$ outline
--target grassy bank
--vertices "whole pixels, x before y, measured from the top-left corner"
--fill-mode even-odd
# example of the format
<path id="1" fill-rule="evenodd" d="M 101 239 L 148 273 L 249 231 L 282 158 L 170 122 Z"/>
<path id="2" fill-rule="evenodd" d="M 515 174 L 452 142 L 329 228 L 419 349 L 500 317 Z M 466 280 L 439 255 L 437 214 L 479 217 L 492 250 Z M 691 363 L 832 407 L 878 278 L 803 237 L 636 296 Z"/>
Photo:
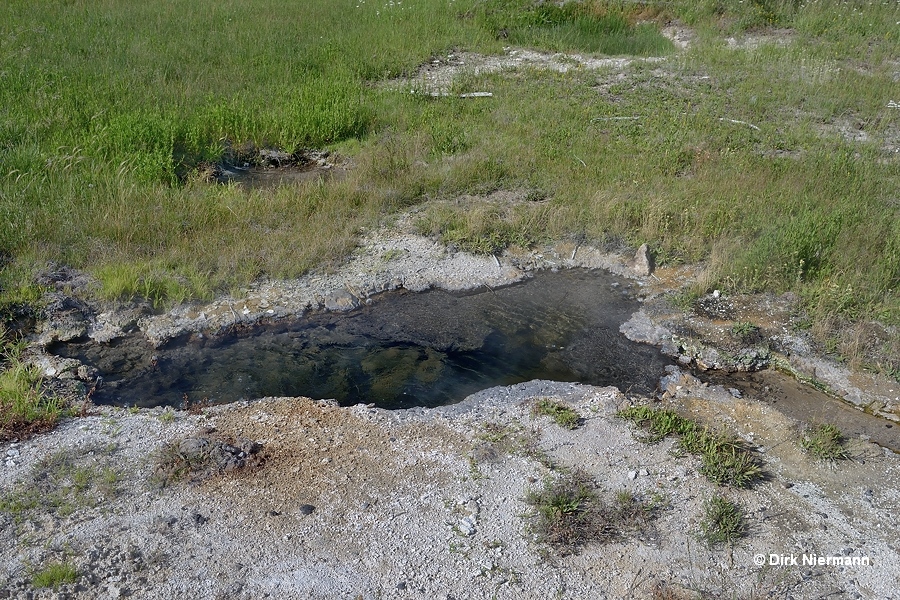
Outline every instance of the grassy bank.
<path id="1" fill-rule="evenodd" d="M 0 284 L 5 295 L 15 296 L 33 273 L 50 260 L 89 270 L 102 281 L 97 293 L 110 297 L 145 296 L 160 304 L 211 295 L 263 275 L 287 278 L 339 259 L 353 247 L 358 232 L 417 202 L 520 188 L 530 200 L 514 206 L 434 204 L 421 218 L 420 229 L 479 252 L 570 236 L 597 241 L 649 242 L 669 264 L 709 259 L 713 268 L 708 285 L 731 290 L 798 290 L 827 338 L 846 320 L 900 323 L 900 109 L 895 108 L 900 46 L 900 4 L 893 2 L 678 1 L 661 3 L 601 2 L 538 5 L 522 0 L 411 0 L 383 3 L 358 0 L 101 2 L 9 0 L 0 7 L 0 246 L 5 259 Z M 662 62 L 638 60 L 618 71 L 573 69 L 566 74 L 530 69 L 461 77 L 453 91 L 491 91 L 492 99 L 431 98 L 401 93 L 385 82 L 453 49 L 499 54 L 505 45 L 552 50 L 669 57 Z M 228 149 L 247 143 L 290 150 L 327 146 L 352 160 L 348 177 L 264 191 L 206 184 L 196 174 L 197 166 L 218 160 Z M 691 27 L 692 45 L 678 54 L 658 32 L 666 21 Z"/>

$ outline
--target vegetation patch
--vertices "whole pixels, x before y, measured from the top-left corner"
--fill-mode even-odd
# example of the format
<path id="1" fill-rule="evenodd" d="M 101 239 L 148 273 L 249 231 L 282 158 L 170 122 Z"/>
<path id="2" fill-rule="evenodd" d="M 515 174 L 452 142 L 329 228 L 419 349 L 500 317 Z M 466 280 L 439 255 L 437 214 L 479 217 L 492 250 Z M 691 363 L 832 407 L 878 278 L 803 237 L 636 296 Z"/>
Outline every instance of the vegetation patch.
<path id="1" fill-rule="evenodd" d="M 100 463 L 93 461 L 98 456 L 107 457 L 115 451 L 115 447 L 103 447 L 97 446 L 62 451 L 45 458 L 36 465 L 26 480 L 18 483 L 10 490 L 0 495 L 0 512 L 8 514 L 18 522 L 47 516 L 66 517 L 84 508 L 92 508 L 113 497 L 118 493 L 120 473 L 105 460 Z"/>
<path id="2" fill-rule="evenodd" d="M 731 334 L 738 340 L 744 344 L 750 344 L 759 341 L 759 327 L 749 322 L 738 322 L 731 326 Z"/>
<path id="3" fill-rule="evenodd" d="M 807 430 L 799 445 L 808 453 L 820 459 L 833 461 L 850 458 L 850 452 L 844 445 L 845 439 L 840 430 L 834 424 L 820 424 Z"/>
<path id="4" fill-rule="evenodd" d="M 160 487 L 165 487 L 186 479 L 196 482 L 215 476 L 261 465 L 264 460 L 261 445 L 248 439 L 225 440 L 212 437 L 199 436 L 189 437 L 163 445 L 155 454 L 155 465 L 151 482 Z"/>
<path id="5" fill-rule="evenodd" d="M 21 439 L 30 435 L 53 428 L 65 411 L 66 403 L 63 399 L 46 394 L 42 388 L 42 378 L 38 368 L 27 365 L 21 359 L 22 344 L 7 340 L 7 331 L 0 325 L 0 342 L 2 349 L 0 356 L 0 411 L 0 442 L 16 438 Z"/>
<path id="6" fill-rule="evenodd" d="M 558 425 L 567 429 L 576 429 L 583 421 L 582 417 L 573 409 L 562 402 L 549 398 L 540 398 L 533 403 L 531 411 L 533 416 L 545 416 L 549 417 Z"/>
<path id="7" fill-rule="evenodd" d="M 863 352 L 863 362 L 898 377 L 896 325 L 900 324 L 900 219 L 898 213 L 896 67 L 899 39 L 896 2 L 673 1 L 660 4 L 603 1 L 435 0 L 386 4 L 275 0 L 183 0 L 104 3 L 62 2 L 52 10 L 35 11 L 28 0 L 0 2 L 3 71 L 0 75 L 0 289 L 0 307 L 18 312 L 36 273 L 50 261 L 89 271 L 102 281 L 102 297 L 146 299 L 160 306 L 231 290 L 261 277 L 290 278 L 339 260 L 354 248 L 360 233 L 425 200 L 456 201 L 461 195 L 515 189 L 541 189 L 544 201 L 478 208 L 437 206 L 422 212 L 420 229 L 462 249 L 485 253 L 579 235 L 590 245 L 612 239 L 651 244 L 667 264 L 707 260 L 711 270 L 704 286 L 728 292 L 795 291 L 811 317 L 813 335 L 849 360 L 862 346 L 839 335 L 845 324 L 878 320 L 887 326 L 886 340 Z M 691 25 L 696 33 L 682 60 L 629 62 L 609 71 L 573 67 L 565 73 L 529 68 L 464 75 L 452 83 L 454 95 L 437 98 L 399 92 L 377 83 L 417 71 L 457 50 L 493 55 L 507 47 L 641 57 L 672 51 L 658 29 L 665 22 Z M 219 164 L 241 147 L 280 148 L 289 155 L 310 147 L 339 153 L 355 165 L 345 177 L 252 191 L 236 185 L 210 186 L 186 175 L 200 165 Z M 472 90 L 492 93 L 482 102 L 456 96 Z M 771 27 L 792 30 L 785 41 Z"/>
<path id="8" fill-rule="evenodd" d="M 415 222 L 418 233 L 439 238 L 443 243 L 461 250 L 477 254 L 496 254 L 510 246 L 528 247 L 538 242 L 541 238 L 529 225 L 530 218 L 526 207 L 500 207 L 488 202 L 472 204 L 464 210 L 459 208 L 446 206 L 433 209 L 428 211 Z"/>
<path id="9" fill-rule="evenodd" d="M 682 417 L 670 409 L 663 409 L 646 406 L 634 406 L 618 412 L 616 416 L 631 421 L 649 432 L 649 436 L 643 439 L 648 443 L 655 443 L 670 435 L 679 437 L 678 448 L 684 451 L 697 456 L 701 459 L 700 472 L 711 481 L 717 484 L 742 488 L 749 487 L 763 476 L 762 466 L 744 442 L 733 436 L 715 432 L 706 427 L 702 427 L 696 422 Z"/>
<path id="10" fill-rule="evenodd" d="M 700 536 L 708 545 L 713 546 L 724 544 L 732 544 L 738 539 L 744 536 L 747 531 L 747 526 L 742 508 L 737 504 L 720 495 L 714 495 L 705 502 L 703 518 L 700 523 Z"/>
<path id="11" fill-rule="evenodd" d="M 656 514 L 656 505 L 645 503 L 628 492 L 619 492 L 612 501 L 604 501 L 594 483 L 584 471 L 576 470 L 547 481 L 541 489 L 528 491 L 525 500 L 533 509 L 533 530 L 539 542 L 548 544 L 562 555 L 574 552 L 587 543 L 612 541 L 641 530 L 649 525 Z"/>
<path id="12" fill-rule="evenodd" d="M 504 455 L 517 455 L 535 460 L 550 470 L 554 470 L 556 466 L 549 456 L 539 445 L 539 431 L 533 428 L 525 428 L 518 420 L 512 423 L 506 424 L 491 422 L 484 423 L 478 436 L 478 441 L 472 451 L 471 459 L 476 462 L 496 462 Z"/>
<path id="13" fill-rule="evenodd" d="M 485 24 L 494 35 L 512 45 L 535 47 L 558 52 L 571 51 L 594 52 L 611 55 L 625 54 L 646 56 L 666 54 L 672 50 L 672 43 L 660 35 L 658 29 L 650 24 L 635 25 L 630 22 L 627 14 L 618 3 L 595 0 L 557 4 L 546 2 L 535 3 L 530 0 L 519 0 L 509 1 L 491 0 L 480 7 L 479 13 Z"/>
<path id="14" fill-rule="evenodd" d="M 68 583 L 75 583 L 78 575 L 77 569 L 71 563 L 65 562 L 54 562 L 48 564 L 34 572 L 31 579 L 32 585 L 36 588 L 51 588 L 56 589 L 62 585 Z"/>

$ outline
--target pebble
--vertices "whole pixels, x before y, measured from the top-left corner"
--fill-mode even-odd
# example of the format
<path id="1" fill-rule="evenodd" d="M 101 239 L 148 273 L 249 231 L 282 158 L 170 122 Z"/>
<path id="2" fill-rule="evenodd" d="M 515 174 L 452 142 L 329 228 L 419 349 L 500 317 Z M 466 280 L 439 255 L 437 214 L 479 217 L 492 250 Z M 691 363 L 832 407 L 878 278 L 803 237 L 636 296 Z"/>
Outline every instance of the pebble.
<path id="1" fill-rule="evenodd" d="M 637 471 L 629 471 L 628 474 L 628 478 L 631 480 L 637 479 L 636 478 L 638 474 Z"/>
<path id="2" fill-rule="evenodd" d="M 474 535 L 476 531 L 474 520 L 470 517 L 466 517 L 459 520 L 459 529 L 462 534 L 468 537 Z"/>
<path id="3" fill-rule="evenodd" d="M 298 511 L 303 515 L 308 515 L 312 514 L 315 509 L 314 505 L 307 504 L 303 504 L 298 507 Z"/>

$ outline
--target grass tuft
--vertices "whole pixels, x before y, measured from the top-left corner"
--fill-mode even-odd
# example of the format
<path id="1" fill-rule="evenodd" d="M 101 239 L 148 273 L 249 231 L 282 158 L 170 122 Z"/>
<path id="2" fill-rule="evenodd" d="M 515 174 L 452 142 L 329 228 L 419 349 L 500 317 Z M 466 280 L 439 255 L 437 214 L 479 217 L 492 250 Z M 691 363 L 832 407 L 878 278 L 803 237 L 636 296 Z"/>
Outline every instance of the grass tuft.
<path id="1" fill-rule="evenodd" d="M 658 506 L 645 503 L 627 491 L 619 492 L 612 501 L 603 501 L 595 485 L 584 471 L 576 470 L 547 481 L 542 488 L 529 491 L 524 501 L 534 508 L 534 531 L 539 542 L 548 544 L 561 554 L 568 554 L 576 551 L 585 544 L 595 542 L 606 543 L 647 527 L 655 516 Z"/>
<path id="2" fill-rule="evenodd" d="M 32 434 L 53 428 L 65 410 L 66 403 L 63 399 L 48 395 L 41 389 L 42 378 L 38 369 L 23 362 L 21 353 L 23 345 L 6 340 L 5 330 L 0 325 L 0 343 L 4 347 L 0 356 L 0 431 L 0 441 L 26 437 Z"/>
<path id="3" fill-rule="evenodd" d="M 724 544 L 732 544 L 746 534 L 747 527 L 742 508 L 737 504 L 720 495 L 714 495 L 705 502 L 703 518 L 700 523 L 700 536 L 708 545 L 713 546 Z"/>
<path id="4" fill-rule="evenodd" d="M 63 584 L 77 582 L 78 572 L 73 564 L 66 562 L 53 562 L 36 571 L 32 576 L 32 585 L 36 588 L 52 588 L 55 590 Z"/>
<path id="5" fill-rule="evenodd" d="M 700 472 L 711 481 L 719 485 L 727 485 L 740 488 L 750 487 L 764 475 L 761 465 L 742 441 L 734 437 L 711 431 L 695 422 L 681 417 L 671 410 L 654 408 L 647 406 L 633 406 L 618 412 L 616 416 L 631 421 L 651 434 L 643 440 L 649 443 L 655 443 L 670 435 L 679 437 L 678 446 L 681 450 L 700 457 L 701 461 Z"/>
<path id="6" fill-rule="evenodd" d="M 843 445 L 845 439 L 840 430 L 834 424 L 820 424 L 806 431 L 800 445 L 805 451 L 819 459 L 832 461 L 850 458 L 849 450 Z"/>
<path id="7" fill-rule="evenodd" d="M 581 424 L 583 420 L 575 410 L 568 406 L 558 401 L 547 398 L 542 398 L 535 401 L 531 411 L 533 416 L 545 416 L 549 417 L 558 425 L 567 429 L 575 429 Z"/>

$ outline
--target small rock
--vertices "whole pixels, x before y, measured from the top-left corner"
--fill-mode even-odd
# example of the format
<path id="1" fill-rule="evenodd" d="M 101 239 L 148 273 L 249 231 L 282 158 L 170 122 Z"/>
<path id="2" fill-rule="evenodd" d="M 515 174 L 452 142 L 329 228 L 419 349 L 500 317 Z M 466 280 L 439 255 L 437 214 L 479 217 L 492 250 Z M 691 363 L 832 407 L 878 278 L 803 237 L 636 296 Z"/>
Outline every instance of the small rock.
<path id="1" fill-rule="evenodd" d="M 359 300 L 347 290 L 338 290 L 326 296 L 324 303 L 326 310 L 342 312 L 352 310 L 359 306 Z"/>
<path id="2" fill-rule="evenodd" d="M 313 513 L 315 509 L 314 505 L 307 504 L 303 504 L 298 507 L 298 511 L 303 515 L 309 515 Z"/>
<path id="3" fill-rule="evenodd" d="M 641 469 L 638 471 L 638 475 L 643 476 L 647 476 L 649 475 L 649 471 L 646 469 Z"/>
<path id="4" fill-rule="evenodd" d="M 466 536 L 471 536 L 475 534 L 476 530 L 475 524 L 471 517 L 466 517 L 460 520 L 458 526 L 461 533 Z"/>
<path id="5" fill-rule="evenodd" d="M 630 264 L 630 266 L 637 275 L 646 277 L 652 274 L 655 268 L 655 263 L 654 258 L 646 243 L 640 246 Z"/>
<path id="6" fill-rule="evenodd" d="M 637 471 L 629 471 L 628 474 L 628 478 L 631 480 L 635 480 L 638 475 Z"/>

